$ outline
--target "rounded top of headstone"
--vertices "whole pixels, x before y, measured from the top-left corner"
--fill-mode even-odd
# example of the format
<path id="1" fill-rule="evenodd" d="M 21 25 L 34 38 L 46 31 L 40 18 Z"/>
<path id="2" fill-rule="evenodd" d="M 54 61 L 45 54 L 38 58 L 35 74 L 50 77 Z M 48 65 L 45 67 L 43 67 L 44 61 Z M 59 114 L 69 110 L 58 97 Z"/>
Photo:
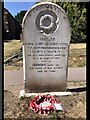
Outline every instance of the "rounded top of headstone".
<path id="1" fill-rule="evenodd" d="M 22 23 L 22 28 L 23 28 L 25 21 L 29 13 L 35 9 L 35 7 L 38 11 L 38 7 L 41 6 L 41 8 L 44 4 L 48 10 L 50 4 L 51 5 L 56 7 L 62 11 L 68 19 L 67 15 L 63 9 L 58 5 L 54 3 L 50 2 L 41 2 L 39 3 L 38 3 L 32 7 L 28 10 L 23 18 Z"/>
<path id="2" fill-rule="evenodd" d="M 42 2 L 40 3 L 39 3 L 35 5 L 30 9 L 27 11 L 23 19 L 22 24 L 23 40 L 25 40 L 26 38 L 26 40 L 32 36 L 33 36 L 33 40 L 34 39 L 37 39 L 35 38 L 34 37 L 39 36 L 48 37 L 52 36 L 53 37 L 60 36 L 60 40 L 62 41 L 61 37 L 65 43 L 69 43 L 70 41 L 70 23 L 66 13 L 65 12 L 60 6 L 54 3 L 48 2 Z"/>

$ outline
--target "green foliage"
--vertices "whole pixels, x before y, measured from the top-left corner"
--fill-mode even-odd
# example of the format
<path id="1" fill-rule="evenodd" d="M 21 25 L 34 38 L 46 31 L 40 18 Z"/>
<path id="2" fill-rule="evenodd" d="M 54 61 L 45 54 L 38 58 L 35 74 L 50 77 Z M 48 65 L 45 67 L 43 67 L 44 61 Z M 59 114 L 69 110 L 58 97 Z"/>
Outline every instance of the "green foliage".
<path id="1" fill-rule="evenodd" d="M 24 16 L 27 11 L 25 9 L 24 11 L 20 11 L 20 13 L 17 13 L 17 15 L 15 17 L 17 21 L 21 24 L 22 24 L 22 21 Z"/>
<path id="2" fill-rule="evenodd" d="M 71 2 L 67 3 L 69 2 L 63 3 L 64 2 L 59 3 L 61 2 L 56 2 L 56 4 L 57 4 L 63 8 L 67 14 L 70 21 L 71 29 L 71 42 L 74 43 L 85 43 L 86 41 L 86 8 L 85 3 L 78 3 L 80 2 L 70 3 Z"/>

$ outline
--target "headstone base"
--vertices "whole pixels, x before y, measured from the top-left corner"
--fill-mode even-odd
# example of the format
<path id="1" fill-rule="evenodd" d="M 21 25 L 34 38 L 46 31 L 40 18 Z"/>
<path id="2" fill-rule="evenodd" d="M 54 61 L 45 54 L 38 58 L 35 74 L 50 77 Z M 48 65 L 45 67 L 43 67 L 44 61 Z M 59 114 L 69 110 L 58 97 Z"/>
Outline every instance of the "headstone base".
<path id="1" fill-rule="evenodd" d="M 73 95 L 72 92 L 51 92 L 39 93 L 25 93 L 25 90 L 21 90 L 19 94 L 19 98 L 24 97 L 36 96 L 39 95 L 44 94 L 48 94 L 58 96 L 62 96 Z"/>

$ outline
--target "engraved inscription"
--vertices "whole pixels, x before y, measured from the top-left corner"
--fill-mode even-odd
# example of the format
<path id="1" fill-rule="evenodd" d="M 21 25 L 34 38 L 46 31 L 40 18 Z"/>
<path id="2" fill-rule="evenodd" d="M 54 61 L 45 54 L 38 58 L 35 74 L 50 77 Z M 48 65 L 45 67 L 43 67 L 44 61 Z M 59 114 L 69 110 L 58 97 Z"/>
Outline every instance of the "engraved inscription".
<path id="1" fill-rule="evenodd" d="M 41 38 L 37 41 L 39 42 L 24 43 L 28 49 L 27 51 L 28 51 L 26 55 L 32 59 L 33 59 L 33 64 L 30 64 L 29 69 L 32 70 L 36 70 L 38 72 L 56 72 L 60 69 L 63 69 L 63 63 L 61 67 L 60 61 L 65 59 L 66 55 L 66 45 L 64 44 L 58 43 L 60 42 L 55 42 L 55 38 Z M 37 65 L 37 61 L 38 59 L 38 63 Z M 56 63 L 58 64 L 55 64 Z M 44 70 L 45 69 L 47 70 Z"/>

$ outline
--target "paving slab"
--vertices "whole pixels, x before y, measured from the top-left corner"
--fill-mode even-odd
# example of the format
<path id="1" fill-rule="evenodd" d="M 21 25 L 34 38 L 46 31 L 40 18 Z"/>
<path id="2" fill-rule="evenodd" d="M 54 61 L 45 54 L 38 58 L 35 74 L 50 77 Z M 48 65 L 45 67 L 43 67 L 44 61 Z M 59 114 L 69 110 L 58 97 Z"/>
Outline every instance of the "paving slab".
<path id="1" fill-rule="evenodd" d="M 81 67 L 77 68 L 68 68 L 68 81 L 76 81 L 74 82 L 81 81 L 86 81 L 86 67 Z"/>

